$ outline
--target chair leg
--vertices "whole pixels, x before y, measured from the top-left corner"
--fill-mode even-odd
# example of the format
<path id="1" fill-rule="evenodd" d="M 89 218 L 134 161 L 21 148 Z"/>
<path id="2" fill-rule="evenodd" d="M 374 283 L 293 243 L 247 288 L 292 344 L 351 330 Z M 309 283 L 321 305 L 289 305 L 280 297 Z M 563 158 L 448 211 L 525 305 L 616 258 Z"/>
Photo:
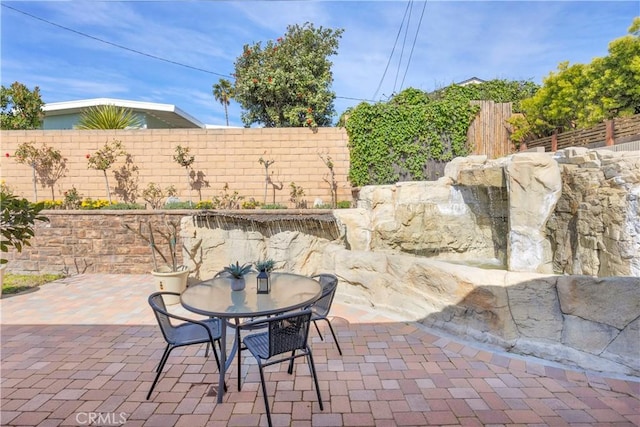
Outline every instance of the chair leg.
<path id="1" fill-rule="evenodd" d="M 220 369 L 220 361 L 218 353 L 216 350 L 215 345 L 215 343 L 211 343 L 212 352 L 214 355 L 218 369 L 219 371 Z M 209 345 L 209 343 L 208 342 L 207 345 L 207 349 Z"/>
<path id="2" fill-rule="evenodd" d="M 342 352 L 340 346 L 333 328 L 330 321 L 326 318 L 323 319 L 328 323 L 329 327 L 329 328 L 334 339 L 334 341 L 339 351 L 339 354 L 342 355 Z"/>
<path id="3" fill-rule="evenodd" d="M 156 368 L 156 372 L 160 372 L 162 369 L 162 368 L 166 362 L 166 360 L 168 357 L 171 347 L 168 343 L 167 345 L 161 358 L 161 359 Z"/>
<path id="4" fill-rule="evenodd" d="M 288 374 L 292 374 L 293 373 L 293 369 L 295 356 L 295 350 L 293 350 L 291 356 L 289 363 L 288 372 Z"/>
<path id="5" fill-rule="evenodd" d="M 264 378 L 263 367 L 259 360 L 258 359 L 258 364 L 261 381 L 261 384 L 262 388 L 265 407 L 268 423 L 269 427 L 273 426 L 272 425 L 271 415 L 269 405 L 267 393 L 265 380 Z"/>
<path id="6" fill-rule="evenodd" d="M 241 361 L 242 343 L 240 339 L 240 328 L 236 326 L 236 342 L 238 346 L 237 353 L 237 365 L 238 373 L 237 390 L 241 392 Z"/>
<path id="7" fill-rule="evenodd" d="M 314 381 L 317 395 L 320 409 L 323 410 L 323 404 L 319 387 L 319 385 L 312 354 L 310 349 L 307 345 L 307 361 L 309 365 L 310 371 Z"/>
<path id="8" fill-rule="evenodd" d="M 318 326 L 316 321 L 314 319 L 313 323 L 319 336 L 321 340 L 325 340 L 323 338 L 323 336 Z"/>
<path id="9" fill-rule="evenodd" d="M 217 351 L 215 347 L 215 339 L 213 343 L 211 343 L 212 351 L 214 355 L 215 358 L 218 371 L 220 371 L 221 367 L 220 359 Z M 227 389 L 227 385 L 225 381 L 224 386 L 224 390 L 226 393 Z M 220 353 L 222 350 L 219 340 L 218 341 L 218 345 L 220 349 Z"/>
<path id="10" fill-rule="evenodd" d="M 155 378 L 151 387 L 148 392 L 146 399 L 149 400 L 150 396 L 156 385 L 158 381 L 169 355 L 169 354 L 173 348 L 176 348 L 169 345 L 167 345 L 167 346 L 158 367 Z"/>

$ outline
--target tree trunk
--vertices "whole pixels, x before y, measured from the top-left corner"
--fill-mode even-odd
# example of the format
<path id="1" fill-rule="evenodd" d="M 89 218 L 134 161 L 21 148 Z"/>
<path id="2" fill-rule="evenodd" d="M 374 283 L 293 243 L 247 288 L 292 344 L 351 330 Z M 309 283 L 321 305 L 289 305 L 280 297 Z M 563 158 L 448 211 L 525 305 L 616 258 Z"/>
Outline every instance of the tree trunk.
<path id="1" fill-rule="evenodd" d="M 109 204 L 111 204 L 111 197 L 110 190 L 107 173 L 106 170 L 103 170 L 103 173 L 105 178 L 107 193 Z"/>
<path id="2" fill-rule="evenodd" d="M 37 189 L 36 170 L 34 165 L 32 165 L 33 180 L 33 184 L 35 201 L 37 204 L 38 200 Z"/>

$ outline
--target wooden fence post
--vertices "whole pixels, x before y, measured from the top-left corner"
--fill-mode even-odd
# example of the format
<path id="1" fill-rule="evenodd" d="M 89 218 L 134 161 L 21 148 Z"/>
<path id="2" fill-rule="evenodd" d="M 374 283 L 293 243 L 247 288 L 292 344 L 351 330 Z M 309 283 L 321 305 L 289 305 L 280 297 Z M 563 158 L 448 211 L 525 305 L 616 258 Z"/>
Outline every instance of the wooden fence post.
<path id="1" fill-rule="evenodd" d="M 615 145 L 614 124 L 614 120 L 609 120 L 605 121 L 606 134 L 605 141 L 605 146 L 611 146 Z"/>
<path id="2" fill-rule="evenodd" d="M 558 139 L 557 131 L 554 131 L 551 138 L 551 152 L 556 152 L 557 150 L 558 144 L 557 137 Z"/>

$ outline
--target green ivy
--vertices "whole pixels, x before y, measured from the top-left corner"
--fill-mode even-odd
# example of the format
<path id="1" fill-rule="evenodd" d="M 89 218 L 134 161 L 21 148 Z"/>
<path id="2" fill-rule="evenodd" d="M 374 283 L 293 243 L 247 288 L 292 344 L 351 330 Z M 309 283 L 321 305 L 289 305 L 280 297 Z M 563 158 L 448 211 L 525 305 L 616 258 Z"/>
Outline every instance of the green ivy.
<path id="1" fill-rule="evenodd" d="M 470 100 L 489 100 L 518 103 L 537 89 L 535 84 L 528 82 L 510 82 L 502 80 L 494 80 L 484 83 L 465 86 L 452 85 L 432 93 L 428 93 L 409 87 L 386 102 L 371 104 L 364 102 L 346 112 L 340 120 L 345 127 L 349 138 L 350 160 L 349 180 L 353 186 L 392 184 L 401 180 L 426 180 L 430 174 L 429 162 L 447 162 L 456 157 L 468 155 L 470 150 L 467 146 L 467 130 L 481 107 L 471 104 Z"/>

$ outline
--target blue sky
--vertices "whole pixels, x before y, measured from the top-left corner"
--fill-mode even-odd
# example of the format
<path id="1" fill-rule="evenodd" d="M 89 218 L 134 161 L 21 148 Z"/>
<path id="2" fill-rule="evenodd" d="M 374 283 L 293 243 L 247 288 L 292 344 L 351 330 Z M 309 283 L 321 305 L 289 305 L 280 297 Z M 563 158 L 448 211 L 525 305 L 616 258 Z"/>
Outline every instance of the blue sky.
<path id="1" fill-rule="evenodd" d="M 428 91 L 473 77 L 484 79 L 530 80 L 538 84 L 563 61 L 588 64 L 593 58 L 607 55 L 608 42 L 626 34 L 634 17 L 640 15 L 640 1 L 496 1 L 443 1 L 435 2 L 377 1 L 3 1 L 1 9 L 1 84 L 7 86 L 17 80 L 31 88 L 39 86 L 44 103 L 103 97 L 173 104 L 204 123 L 225 125 L 224 107 L 212 97 L 211 87 L 221 76 L 230 76 L 244 44 L 277 39 L 285 33 L 287 25 L 311 22 L 316 26 L 344 29 L 337 56 L 332 55 L 336 112 L 340 113 L 363 100 L 385 100 L 394 93 L 410 86 Z M 229 112 L 231 125 L 242 126 L 239 106 L 232 101 Z"/>

